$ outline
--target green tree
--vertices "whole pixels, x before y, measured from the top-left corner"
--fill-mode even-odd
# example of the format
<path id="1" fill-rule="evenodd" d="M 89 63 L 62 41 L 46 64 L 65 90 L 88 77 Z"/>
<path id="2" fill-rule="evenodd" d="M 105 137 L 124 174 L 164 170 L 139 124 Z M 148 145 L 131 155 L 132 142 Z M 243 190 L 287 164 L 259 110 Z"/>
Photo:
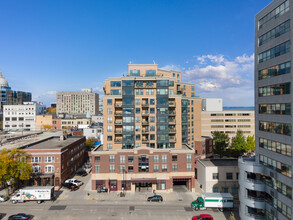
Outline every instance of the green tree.
<path id="1" fill-rule="evenodd" d="M 86 146 L 89 151 L 93 146 L 93 144 L 98 140 L 96 138 L 92 137 L 91 137 L 87 139 L 86 142 Z"/>
<path id="2" fill-rule="evenodd" d="M 232 139 L 232 144 L 231 150 L 232 154 L 234 157 L 238 157 L 242 155 L 246 152 L 247 152 L 246 146 L 246 139 L 243 134 L 243 131 L 241 130 L 237 130 L 236 136 L 233 138 Z"/>
<path id="3" fill-rule="evenodd" d="M 6 187 L 9 180 L 13 185 L 19 186 L 20 181 L 30 179 L 32 171 L 32 166 L 27 162 L 30 160 L 31 156 L 23 151 L 17 148 L 13 148 L 15 149 L 7 150 L 9 149 L 4 149 L 0 151 L 0 184 L 4 184 Z M 8 195 L 8 190 L 7 193 Z"/>
<path id="4" fill-rule="evenodd" d="M 225 154 L 226 149 L 228 148 L 230 139 L 228 135 L 220 132 L 218 131 L 213 131 L 212 134 L 214 142 L 214 154 L 216 154 L 220 156 L 221 159 Z"/>
<path id="5" fill-rule="evenodd" d="M 254 135 L 252 136 L 248 136 L 246 142 L 246 149 L 248 152 L 252 152 L 255 151 L 255 142 Z"/>
<path id="6" fill-rule="evenodd" d="M 0 120 L 0 130 L 3 130 L 3 121 Z"/>

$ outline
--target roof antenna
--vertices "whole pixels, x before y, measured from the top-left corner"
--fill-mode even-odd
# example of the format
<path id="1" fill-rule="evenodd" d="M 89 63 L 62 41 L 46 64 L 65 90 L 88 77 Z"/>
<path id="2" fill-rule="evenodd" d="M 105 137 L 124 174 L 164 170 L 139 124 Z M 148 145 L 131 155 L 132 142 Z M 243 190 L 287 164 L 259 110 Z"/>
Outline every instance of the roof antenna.
<path id="1" fill-rule="evenodd" d="M 156 60 L 153 60 L 153 64 L 156 64 L 155 61 Z"/>

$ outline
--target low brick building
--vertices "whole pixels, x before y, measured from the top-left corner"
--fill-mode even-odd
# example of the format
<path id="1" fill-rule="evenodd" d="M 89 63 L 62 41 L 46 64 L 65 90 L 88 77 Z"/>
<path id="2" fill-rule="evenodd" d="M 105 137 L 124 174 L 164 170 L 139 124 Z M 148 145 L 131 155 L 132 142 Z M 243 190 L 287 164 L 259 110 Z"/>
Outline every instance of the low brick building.
<path id="1" fill-rule="evenodd" d="M 90 156 L 92 164 L 92 190 L 103 188 L 109 189 L 111 191 L 122 191 L 124 189 L 131 192 L 140 191 L 173 191 L 173 185 L 185 185 L 191 191 L 195 191 L 194 166 L 194 150 L 191 148 L 185 145 L 180 149 L 158 149 L 146 147 L 141 147 L 132 149 L 110 150 L 103 150 L 101 145 L 89 154 Z"/>
<path id="2" fill-rule="evenodd" d="M 33 174 L 31 179 L 29 185 L 38 185 L 42 186 L 49 185 L 60 186 L 67 179 L 72 177 L 77 169 L 79 169 L 86 160 L 85 141 L 85 137 L 71 137 L 65 138 L 64 136 L 50 137 L 46 139 L 35 142 L 19 148 L 32 156 L 31 158 L 31 162 L 33 169 Z"/>

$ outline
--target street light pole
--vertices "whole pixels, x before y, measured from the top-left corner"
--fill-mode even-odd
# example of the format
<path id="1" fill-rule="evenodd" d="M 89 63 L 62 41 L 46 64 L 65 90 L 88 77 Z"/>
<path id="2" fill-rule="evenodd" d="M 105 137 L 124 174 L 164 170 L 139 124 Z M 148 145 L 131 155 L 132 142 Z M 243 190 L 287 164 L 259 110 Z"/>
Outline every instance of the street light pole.
<path id="1" fill-rule="evenodd" d="M 124 177 L 125 171 L 125 166 L 123 169 L 123 197 L 125 194 L 124 195 L 125 192 L 125 181 Z"/>
<path id="2" fill-rule="evenodd" d="M 22 137 L 23 135 L 23 131 L 24 127 L 23 129 L 24 125 L 22 122 Z"/>

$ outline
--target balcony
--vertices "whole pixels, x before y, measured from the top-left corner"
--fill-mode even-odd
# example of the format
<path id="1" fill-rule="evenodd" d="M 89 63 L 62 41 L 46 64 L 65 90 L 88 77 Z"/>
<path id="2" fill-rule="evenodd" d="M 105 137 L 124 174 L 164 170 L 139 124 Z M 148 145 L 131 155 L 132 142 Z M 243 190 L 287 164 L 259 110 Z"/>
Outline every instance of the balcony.
<path id="1" fill-rule="evenodd" d="M 175 102 L 173 101 L 169 101 L 169 107 L 175 107 Z"/>
<path id="2" fill-rule="evenodd" d="M 122 112 L 115 112 L 115 116 L 122 116 Z"/>
<path id="3" fill-rule="evenodd" d="M 169 129 L 169 133 L 176 133 L 176 129 Z"/>
<path id="4" fill-rule="evenodd" d="M 241 181 L 241 186 L 245 187 L 247 189 L 259 191 L 264 191 L 265 189 L 265 185 L 263 181 L 261 180 L 252 179 L 248 178 L 244 178 L 244 181 Z M 242 180 L 242 178 L 239 179 Z"/>
<path id="5" fill-rule="evenodd" d="M 145 129 L 143 129 L 142 132 L 142 134 L 149 134 L 149 130 Z"/>
<path id="6" fill-rule="evenodd" d="M 122 108 L 122 103 L 116 103 L 115 106 L 117 108 Z"/>
<path id="7" fill-rule="evenodd" d="M 147 121 L 142 121 L 142 125 L 149 125 L 149 122 Z"/>
<path id="8" fill-rule="evenodd" d="M 175 120 L 169 120 L 169 124 L 176 124 Z"/>
<path id="9" fill-rule="evenodd" d="M 149 143 L 149 139 L 144 139 L 143 138 L 142 143 Z"/>
<path id="10" fill-rule="evenodd" d="M 247 206 L 252 207 L 250 208 L 265 209 L 265 200 L 264 198 L 251 196 L 246 195 L 241 201 Z"/>
<path id="11" fill-rule="evenodd" d="M 176 113 L 175 111 L 169 111 L 169 116 L 172 115 L 174 115 L 175 117 Z"/>
<path id="12" fill-rule="evenodd" d="M 114 143 L 122 143 L 122 139 L 116 139 L 115 138 Z"/>
<path id="13" fill-rule="evenodd" d="M 176 138 L 174 137 L 169 137 L 169 142 L 174 143 L 176 142 Z"/>
<path id="14" fill-rule="evenodd" d="M 149 112 L 142 112 L 142 116 L 149 116 Z"/>
<path id="15" fill-rule="evenodd" d="M 118 134 L 122 134 L 122 130 L 115 130 L 115 132 L 113 133 Z"/>
<path id="16" fill-rule="evenodd" d="M 149 107 L 149 104 L 148 103 L 144 103 L 143 102 L 142 107 Z"/>
<path id="17" fill-rule="evenodd" d="M 122 121 L 115 121 L 115 123 L 113 124 L 118 125 L 122 125 Z"/>

